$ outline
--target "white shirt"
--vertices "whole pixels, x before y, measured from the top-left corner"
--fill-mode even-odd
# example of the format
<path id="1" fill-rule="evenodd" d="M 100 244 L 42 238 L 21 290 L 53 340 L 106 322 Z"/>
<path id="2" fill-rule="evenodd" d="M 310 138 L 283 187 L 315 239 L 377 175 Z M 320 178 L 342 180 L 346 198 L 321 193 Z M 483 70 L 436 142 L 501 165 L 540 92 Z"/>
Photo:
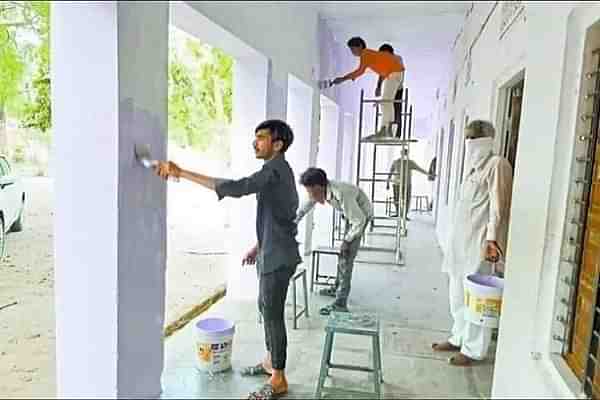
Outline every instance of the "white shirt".
<path id="1" fill-rule="evenodd" d="M 473 151 L 471 162 L 465 161 L 466 175 L 461 187 L 459 198 L 455 206 L 447 255 L 444 260 L 443 271 L 458 276 L 465 275 L 477 272 L 485 257 L 486 241 L 496 241 L 505 256 L 512 189 L 512 168 L 505 158 L 493 155 L 490 145 L 485 144 L 484 148 Z M 482 138 L 474 141 L 484 142 Z"/>
<path id="2" fill-rule="evenodd" d="M 369 220 L 373 215 L 373 207 L 369 199 L 362 189 L 354 185 L 343 182 L 334 181 L 330 180 L 326 190 L 326 201 L 335 209 L 341 212 L 350 224 L 350 228 L 343 241 L 351 242 L 359 238 Z M 309 200 L 299 209 L 296 220 L 297 223 L 316 206 L 316 201 Z"/>

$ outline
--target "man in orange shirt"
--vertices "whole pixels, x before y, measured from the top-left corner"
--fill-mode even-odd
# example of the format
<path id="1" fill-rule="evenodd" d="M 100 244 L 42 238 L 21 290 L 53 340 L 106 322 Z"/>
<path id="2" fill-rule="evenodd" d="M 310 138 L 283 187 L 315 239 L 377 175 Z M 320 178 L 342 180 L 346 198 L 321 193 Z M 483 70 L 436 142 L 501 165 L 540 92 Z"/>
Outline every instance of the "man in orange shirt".
<path id="1" fill-rule="evenodd" d="M 363 139 L 363 141 L 372 142 L 393 140 L 391 124 L 394 118 L 394 110 L 393 101 L 397 91 L 403 84 L 405 67 L 396 56 L 387 52 L 377 51 L 366 48 L 366 43 L 361 37 L 353 37 L 347 43 L 353 55 L 360 58 L 360 65 L 355 71 L 333 80 L 332 84 L 339 84 L 350 79 L 354 80 L 360 76 L 369 68 L 379 75 L 384 80 L 382 98 L 382 124 L 380 130 L 375 134 Z"/>
<path id="2" fill-rule="evenodd" d="M 378 50 L 379 51 L 387 52 L 394 55 L 402 65 L 404 65 L 403 60 L 401 56 L 394 53 L 394 49 L 391 45 L 386 43 L 380 46 Z M 394 121 L 401 123 L 402 122 L 402 103 L 394 103 L 395 117 Z M 380 97 L 381 95 L 382 84 L 384 80 L 380 75 L 378 80 L 376 89 L 375 96 Z M 396 93 L 394 100 L 397 101 L 402 101 L 403 95 L 403 85 L 401 85 Z M 397 126 L 400 131 L 402 125 Z"/>

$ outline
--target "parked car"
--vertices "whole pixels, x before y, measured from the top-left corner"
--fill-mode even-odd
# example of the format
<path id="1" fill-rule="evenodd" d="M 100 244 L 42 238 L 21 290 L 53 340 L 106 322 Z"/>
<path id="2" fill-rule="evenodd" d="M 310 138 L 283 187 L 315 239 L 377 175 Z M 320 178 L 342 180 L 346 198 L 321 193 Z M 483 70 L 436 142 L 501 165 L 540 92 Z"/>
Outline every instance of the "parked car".
<path id="1" fill-rule="evenodd" d="M 15 176 L 10 164 L 5 156 L 0 155 L 0 261 L 4 259 L 6 251 L 6 233 L 19 232 L 23 230 L 25 201 L 26 197 L 23 184 L 21 180 Z"/>

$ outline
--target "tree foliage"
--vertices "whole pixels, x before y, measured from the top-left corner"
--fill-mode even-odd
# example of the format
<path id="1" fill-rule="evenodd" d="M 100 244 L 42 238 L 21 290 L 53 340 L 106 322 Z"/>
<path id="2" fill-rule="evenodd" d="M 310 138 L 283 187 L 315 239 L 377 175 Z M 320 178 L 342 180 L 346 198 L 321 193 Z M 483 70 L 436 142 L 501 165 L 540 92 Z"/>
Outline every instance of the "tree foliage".
<path id="1" fill-rule="evenodd" d="M 4 104 L 20 119 L 23 126 L 33 128 L 45 133 L 50 127 L 51 118 L 49 64 L 49 17 L 50 9 L 48 1 L 0 1 L 0 105 Z"/>
<path id="2" fill-rule="evenodd" d="M 222 139 L 227 135 L 232 116 L 232 107 L 233 59 L 220 50 L 181 35 L 176 29 L 172 28 L 171 32 L 169 70 L 169 136 L 178 144 L 184 147 L 188 146 L 201 150 L 205 150 L 218 139 Z M 184 41 L 184 46 L 177 46 L 179 40 Z"/>

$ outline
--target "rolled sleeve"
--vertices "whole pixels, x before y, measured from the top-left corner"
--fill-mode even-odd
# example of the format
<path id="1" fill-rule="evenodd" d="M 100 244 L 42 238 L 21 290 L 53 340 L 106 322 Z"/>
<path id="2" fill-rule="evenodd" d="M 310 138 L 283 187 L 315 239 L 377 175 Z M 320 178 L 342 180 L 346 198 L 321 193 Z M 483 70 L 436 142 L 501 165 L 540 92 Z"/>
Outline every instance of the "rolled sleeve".
<path id="1" fill-rule="evenodd" d="M 304 203 L 302 207 L 299 210 L 296 218 L 294 223 L 299 224 L 306 214 L 307 214 L 314 208 L 316 203 L 313 201 L 309 201 L 305 203 Z"/>
<path id="2" fill-rule="evenodd" d="M 265 165 L 261 170 L 248 177 L 237 180 L 218 179 L 215 183 L 215 191 L 220 201 L 221 200 L 226 197 L 230 197 L 237 198 L 252 194 L 259 193 L 267 186 L 275 183 L 278 178 L 278 176 L 275 170 Z"/>
<path id="3" fill-rule="evenodd" d="M 346 75 L 346 78 L 351 79 L 354 81 L 356 79 L 363 74 L 366 70 L 367 66 L 364 57 L 361 57 L 359 67 L 354 71 Z"/>

